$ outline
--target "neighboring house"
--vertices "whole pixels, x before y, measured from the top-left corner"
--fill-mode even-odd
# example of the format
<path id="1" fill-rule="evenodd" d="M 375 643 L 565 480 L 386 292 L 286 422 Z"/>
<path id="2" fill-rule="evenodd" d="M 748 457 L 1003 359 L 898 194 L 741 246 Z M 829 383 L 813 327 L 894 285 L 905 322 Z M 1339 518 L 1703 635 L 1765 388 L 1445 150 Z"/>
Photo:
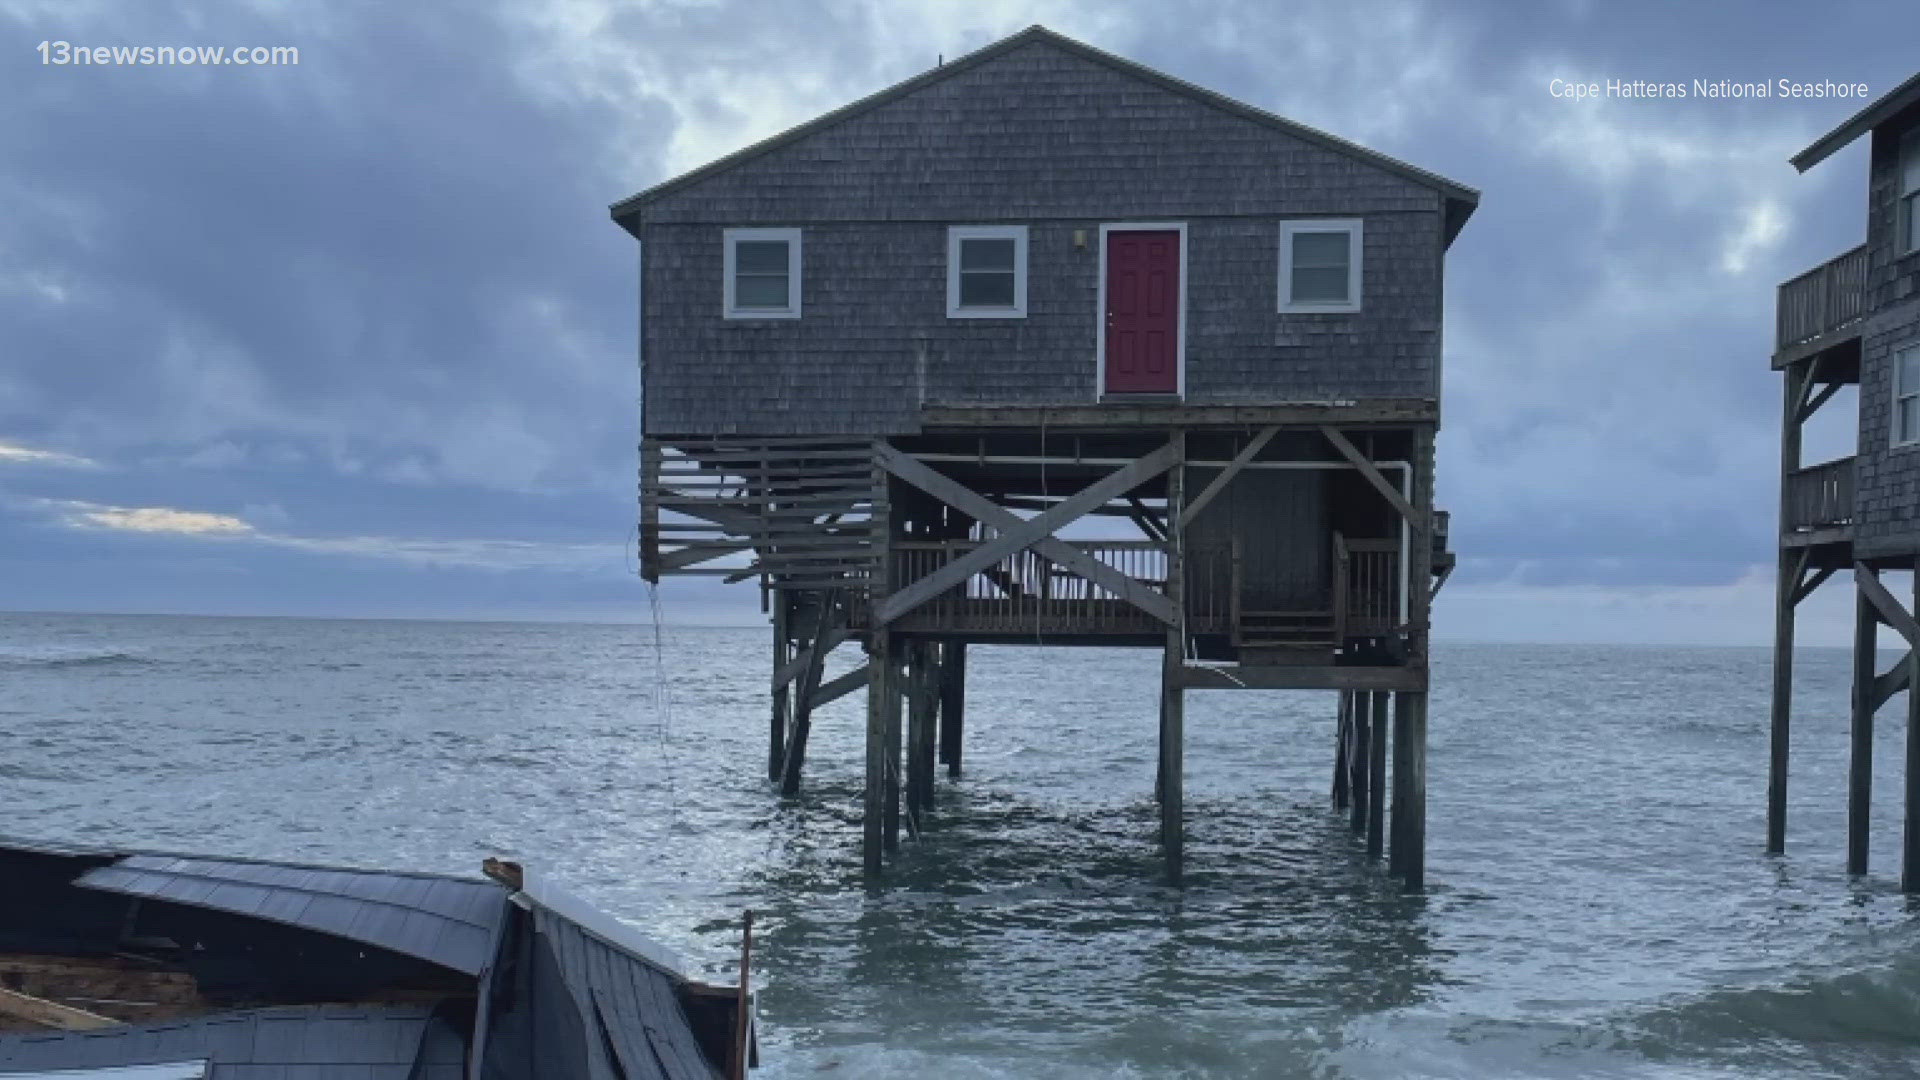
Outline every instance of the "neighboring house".
<path id="1" fill-rule="evenodd" d="M 1876 627 L 1884 622 L 1911 648 L 1920 632 L 1911 610 L 1881 582 L 1882 571 L 1920 568 L 1920 73 L 1914 76 L 1791 159 L 1803 172 L 1864 135 L 1871 138 L 1864 243 L 1779 287 L 1774 369 L 1784 373 L 1781 510 L 1768 848 L 1783 851 L 1795 607 L 1835 572 L 1851 571 L 1857 593 L 1848 864 L 1851 873 L 1866 873 L 1874 712 L 1895 693 L 1916 682 L 1913 656 L 1885 674 L 1877 674 Z M 1803 468 L 1800 458 L 1803 423 L 1846 385 L 1858 386 L 1858 441 L 1856 454 Z M 1920 892 L 1920 694 L 1910 694 L 1903 889 Z"/>
<path id="2" fill-rule="evenodd" d="M 1182 691 L 1195 686 L 1342 690 L 1344 790 L 1379 851 L 1387 697 L 1399 693 L 1393 868 L 1419 887 L 1429 574 L 1449 566 L 1432 511 L 1432 444 L 1440 416 L 1442 281 L 1446 250 L 1478 203 L 1475 191 L 1423 170 L 1034 27 L 614 205 L 612 217 L 641 243 L 643 413 L 641 557 L 645 577 L 693 573 L 761 581 L 776 629 L 769 773 L 795 790 L 814 706 L 865 685 L 870 693 L 866 866 L 876 872 L 899 827 L 902 771 L 909 814 L 930 808 L 935 755 L 958 770 L 967 643 L 1142 645 L 1165 650 L 1160 779 L 1168 862 L 1179 871 Z M 865 643 L 869 666 L 823 684 L 823 656 L 846 639 Z M 1131 540 L 1062 537 L 1062 529 L 1095 516 L 1138 527 Z M 897 769 L 901 696 L 910 697 L 907 766 Z"/>

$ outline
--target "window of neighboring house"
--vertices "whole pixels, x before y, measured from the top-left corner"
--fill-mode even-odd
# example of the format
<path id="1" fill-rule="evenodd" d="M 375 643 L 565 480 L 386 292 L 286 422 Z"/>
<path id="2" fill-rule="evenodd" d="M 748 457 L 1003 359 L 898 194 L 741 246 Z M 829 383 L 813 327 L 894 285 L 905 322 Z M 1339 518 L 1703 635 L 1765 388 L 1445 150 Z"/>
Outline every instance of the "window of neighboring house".
<path id="1" fill-rule="evenodd" d="M 729 319 L 758 319 L 799 318 L 801 313 L 801 231 L 796 228 L 725 229 L 724 240 L 724 316 Z"/>
<path id="2" fill-rule="evenodd" d="M 1026 313 L 1027 279 L 1027 226 L 956 226 L 949 228 L 947 312 L 951 318 L 1023 318 Z"/>
<path id="3" fill-rule="evenodd" d="M 1281 222 L 1279 262 L 1279 310 L 1283 312 L 1351 312 L 1360 310 L 1362 227 L 1360 219 L 1324 219 Z"/>
<path id="4" fill-rule="evenodd" d="M 1901 144 L 1896 220 L 1898 239 L 1896 246 L 1897 253 L 1904 254 L 1920 249 L 1920 127 L 1905 134 Z"/>
<path id="5" fill-rule="evenodd" d="M 1896 354 L 1894 358 L 1893 384 L 1892 444 L 1896 447 L 1920 443 L 1920 345 L 1914 345 Z"/>

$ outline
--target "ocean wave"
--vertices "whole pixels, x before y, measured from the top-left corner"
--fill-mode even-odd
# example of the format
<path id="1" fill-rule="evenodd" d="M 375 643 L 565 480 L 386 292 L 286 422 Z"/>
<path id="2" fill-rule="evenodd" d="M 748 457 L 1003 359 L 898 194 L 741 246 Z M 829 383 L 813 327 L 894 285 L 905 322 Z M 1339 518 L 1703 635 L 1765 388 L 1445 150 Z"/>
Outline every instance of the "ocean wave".
<path id="1" fill-rule="evenodd" d="M 123 650 L 96 650 L 0 646 L 0 668 L 69 668 L 154 663 L 151 658 Z"/>

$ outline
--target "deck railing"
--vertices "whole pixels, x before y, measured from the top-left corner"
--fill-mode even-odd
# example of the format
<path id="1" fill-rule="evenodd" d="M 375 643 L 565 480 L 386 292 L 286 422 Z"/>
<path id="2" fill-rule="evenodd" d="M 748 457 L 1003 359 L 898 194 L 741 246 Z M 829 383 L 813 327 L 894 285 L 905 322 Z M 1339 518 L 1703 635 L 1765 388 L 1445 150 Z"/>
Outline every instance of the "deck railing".
<path id="1" fill-rule="evenodd" d="M 1863 244 L 1779 286 L 1777 301 L 1777 349 L 1811 340 L 1860 318 L 1865 312 L 1868 248 Z"/>
<path id="2" fill-rule="evenodd" d="M 1783 527 L 1787 531 L 1838 527 L 1853 523 L 1855 508 L 1856 457 L 1849 456 L 1797 470 L 1788 474 L 1786 480 Z"/>
<path id="3" fill-rule="evenodd" d="M 1400 541 L 1393 539 L 1349 539 L 1336 535 L 1337 568 L 1336 583 L 1336 610 L 1339 614 L 1337 628 L 1343 636 L 1375 636 L 1387 634 L 1400 626 Z"/>
<path id="4" fill-rule="evenodd" d="M 1009 555 L 903 616 L 901 628 L 940 629 L 1014 633 L 1087 634 L 1149 632 L 1163 626 L 1157 619 L 1100 585 L 1060 567 L 1030 549 Z M 1068 541 L 1071 546 L 1152 589 L 1164 590 L 1167 570 L 1167 551 L 1155 541 Z M 895 542 L 891 580 L 896 590 L 929 574 L 980 545 L 978 540 Z"/>

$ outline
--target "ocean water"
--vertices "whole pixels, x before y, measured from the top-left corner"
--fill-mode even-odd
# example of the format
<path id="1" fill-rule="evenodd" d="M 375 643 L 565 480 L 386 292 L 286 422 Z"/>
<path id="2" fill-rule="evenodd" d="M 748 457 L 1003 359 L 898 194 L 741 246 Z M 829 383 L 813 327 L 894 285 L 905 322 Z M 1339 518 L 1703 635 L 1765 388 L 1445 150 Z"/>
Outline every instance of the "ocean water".
<path id="1" fill-rule="evenodd" d="M 1 615 L 0 832 L 46 839 L 475 873 L 487 854 L 527 860 L 669 944 L 701 974 L 731 979 L 742 909 L 758 913 L 754 964 L 767 1077 L 1843 1077 L 1920 1075 L 1920 910 L 1897 892 L 1903 716 L 1897 702 L 1881 715 L 1872 875 L 1845 876 L 1846 654 L 1809 649 L 1801 658 L 1788 854 L 1763 855 L 1768 657 L 1765 650 L 1458 646 L 1436 649 L 1429 760 L 1429 893 L 1402 896 L 1327 806 L 1335 702 L 1331 693 L 1217 692 L 1189 696 L 1189 879 L 1178 889 L 1159 883 L 1153 797 L 1155 654 L 1146 651 L 974 648 L 965 778 L 940 780 L 935 813 L 875 890 L 860 880 L 857 847 L 863 707 L 855 694 L 818 716 L 804 796 L 782 801 L 764 782 L 767 632 L 606 626 L 146 617 Z"/>

